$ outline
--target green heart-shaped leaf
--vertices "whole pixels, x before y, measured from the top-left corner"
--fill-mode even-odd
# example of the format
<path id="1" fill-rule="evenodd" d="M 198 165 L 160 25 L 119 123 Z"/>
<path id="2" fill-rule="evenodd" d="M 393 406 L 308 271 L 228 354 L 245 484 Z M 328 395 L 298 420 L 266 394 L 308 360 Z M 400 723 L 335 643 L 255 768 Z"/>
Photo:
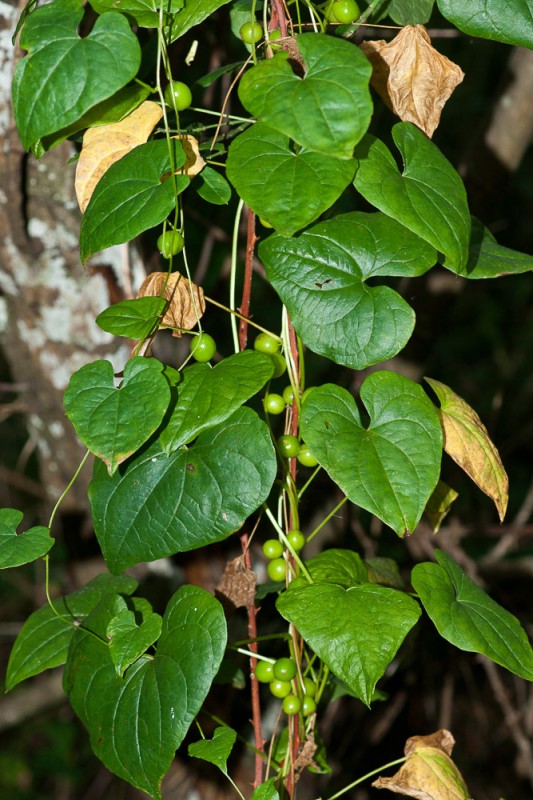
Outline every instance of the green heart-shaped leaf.
<path id="1" fill-rule="evenodd" d="M 393 589 L 369 584 L 353 587 L 346 590 L 336 585 L 317 584 L 284 592 L 277 599 L 276 606 L 282 616 L 292 623 L 312 649 L 337 677 L 346 683 L 350 690 L 369 706 L 377 681 L 381 678 L 405 637 L 420 616 L 420 609 L 417 603 L 406 595 Z"/>
<path id="2" fill-rule="evenodd" d="M 305 562 L 305 566 L 315 583 L 333 583 L 348 589 L 357 584 L 369 582 L 367 569 L 361 557 L 355 552 L 344 549 L 333 548 L 325 551 Z"/>
<path id="3" fill-rule="evenodd" d="M 47 604 L 29 616 L 17 637 L 9 658 L 6 679 L 6 689 L 10 690 L 20 682 L 45 670 L 62 665 L 66 661 L 69 645 L 78 627 L 105 596 L 114 595 L 118 593 L 131 594 L 138 584 L 133 578 L 122 576 L 117 577 L 102 573 L 90 581 L 80 590 L 61 598 L 54 598 L 54 609 Z"/>
<path id="4" fill-rule="evenodd" d="M 225 359 L 213 368 L 206 364 L 198 364 L 184 369 L 178 388 L 178 398 L 161 436 L 161 444 L 168 455 L 181 446 L 190 442 L 201 432 L 228 419 L 240 406 L 258 392 L 272 376 L 274 365 L 271 357 L 251 350 L 246 350 Z"/>
<path id="5" fill-rule="evenodd" d="M 140 145 L 111 165 L 97 184 L 83 217 L 80 232 L 80 252 L 83 263 L 96 252 L 116 244 L 127 242 L 163 221 L 174 208 L 176 201 L 176 192 L 180 193 L 187 187 L 190 181 L 187 175 L 176 175 L 169 177 L 171 169 L 177 169 L 185 164 L 185 155 L 181 143 L 176 139 L 171 139 L 172 167 L 169 152 L 169 144 L 164 138 Z"/>
<path id="6" fill-rule="evenodd" d="M 188 752 L 190 756 L 202 759 L 217 766 L 223 773 L 227 775 L 227 761 L 235 743 L 236 739 L 236 731 L 228 727 L 217 727 L 214 732 L 211 740 L 204 739 L 189 745 Z"/>
<path id="7" fill-rule="evenodd" d="M 135 339 L 145 339 L 154 329 L 160 316 L 168 303 L 163 297 L 147 296 L 134 299 L 122 301 L 114 304 L 99 314 L 95 321 L 101 329 L 112 334 Z"/>
<path id="8" fill-rule="evenodd" d="M 442 448 L 442 432 L 438 412 L 420 387 L 408 379 L 391 372 L 379 371 L 370 375 L 362 385 L 360 395 L 370 417 L 368 429 L 363 427 L 357 407 L 351 394 L 340 387 L 327 385 L 313 389 L 302 405 L 301 426 L 302 436 L 319 462 L 352 502 L 376 515 L 401 536 L 415 528 L 439 477 Z"/>
<path id="9" fill-rule="evenodd" d="M 79 437 L 89 450 L 105 462 L 110 475 L 114 474 L 118 466 L 140 447 L 160 425 L 170 400 L 170 389 L 167 381 L 162 373 L 163 365 L 155 359 L 136 357 L 127 362 L 124 371 L 124 379 L 120 388 L 115 389 L 113 366 L 108 360 L 98 360 L 81 368 L 72 377 L 64 397 L 65 410 Z"/>
<path id="10" fill-rule="evenodd" d="M 412 584 L 429 616 L 442 637 L 462 650 L 481 653 L 520 677 L 533 681 L 533 650 L 526 634 L 516 617 L 502 607 L 491 598 L 467 576 L 450 555 L 440 550 L 434 550 L 438 564 L 424 563 L 416 565 L 412 571 Z"/>
<path id="11" fill-rule="evenodd" d="M 54 0 L 54 2 L 37 9 L 27 18 L 21 34 L 20 46 L 30 52 L 17 66 L 12 87 L 15 118 L 24 147 L 28 149 L 44 136 L 60 130 L 74 123 L 91 108 L 112 95 L 134 78 L 140 65 L 141 50 L 137 39 L 125 17 L 113 11 L 98 17 L 89 35 L 81 40 L 76 31 L 85 11 L 81 0 Z"/>
<path id="12" fill-rule="evenodd" d="M 460 272 L 445 259 L 443 266 L 454 272 L 470 279 L 478 279 L 495 278 L 503 276 L 525 273 L 533 270 L 533 256 L 504 247 L 498 243 L 490 231 L 476 218 L 472 216 L 472 229 L 469 250 L 469 259 L 466 268 Z"/>
<path id="13" fill-rule="evenodd" d="M 229 148 L 227 162 L 227 177 L 235 187 L 239 195 L 261 218 L 283 234 L 289 236 L 312 222 L 335 202 L 353 178 L 356 164 L 355 160 L 343 160 L 302 148 L 297 152 L 292 148 L 288 137 L 259 122 L 237 137 Z"/>
<path id="14" fill-rule="evenodd" d="M 310 349 L 339 363 L 359 370 L 394 356 L 405 346 L 413 330 L 415 315 L 407 303 L 391 288 L 384 286 L 371 287 L 367 282 L 370 278 L 386 276 L 415 276 L 425 273 L 436 261 L 436 250 L 385 214 L 368 214 L 356 212 L 339 216 L 316 225 L 292 239 L 274 233 L 261 243 L 259 252 L 269 279 L 288 309 L 297 332 Z"/>
<path id="15" fill-rule="evenodd" d="M 142 657 L 129 667 L 122 678 L 117 676 L 109 647 L 96 637 L 105 638 L 107 628 L 117 608 L 116 603 L 108 602 L 99 606 L 85 624 L 94 634 L 79 629 L 70 649 L 63 685 L 74 709 L 89 731 L 94 752 L 111 771 L 155 798 L 161 798 L 161 782 L 191 723 L 201 707 L 221 662 L 227 639 L 225 619 L 220 603 L 206 591 L 198 587 L 182 587 L 171 599 L 164 615 L 162 631 L 154 657 Z"/>
<path id="16" fill-rule="evenodd" d="M 110 11 L 118 11 L 135 21 L 140 26 L 144 28 L 158 27 L 160 19 L 160 13 L 158 5 L 151 0 L 94 0 L 91 4 L 95 11 L 99 14 L 103 14 Z M 183 9 L 185 4 L 184 0 L 170 0 L 164 4 L 162 19 L 164 24 L 172 20 L 175 14 Z"/>
<path id="17" fill-rule="evenodd" d="M 533 29 L 532 25 L 533 7 L 531 0 L 514 0 L 504 3 L 499 0 L 470 0 L 466 3 L 462 0 L 437 0 L 439 9 L 443 16 L 455 25 L 460 30 L 470 35 L 526 47 L 533 48 Z"/>
<path id="18" fill-rule="evenodd" d="M 122 472 L 109 477 L 101 464 L 96 461 L 94 476 L 89 488 L 89 494 L 96 534 L 110 571 L 117 573 L 141 561 L 148 561 L 201 547 L 222 540 L 241 527 L 246 518 L 262 504 L 270 492 L 276 473 L 276 456 L 268 429 L 251 409 L 241 408 L 222 424 L 203 433 L 190 448 L 183 447 L 167 457 L 159 440 L 133 458 Z"/>
<path id="19" fill-rule="evenodd" d="M 162 626 L 162 619 L 160 615 L 152 612 L 143 614 L 142 621 L 138 625 L 135 613 L 127 607 L 123 600 L 123 610 L 113 617 L 107 628 L 107 637 L 109 641 L 110 653 L 118 675 L 123 676 L 126 669 L 145 653 L 148 648 L 160 637 Z"/>
<path id="20" fill-rule="evenodd" d="M 45 555 L 52 548 L 54 541 L 50 534 L 50 528 L 42 526 L 36 526 L 23 533 L 17 535 L 16 530 L 23 517 L 23 513 L 15 509 L 5 508 L 0 510 L 0 569 L 15 567 L 29 563 Z"/>
<path id="21" fill-rule="evenodd" d="M 372 69 L 370 63 L 359 49 L 351 42 L 317 33 L 309 33 L 295 37 L 306 68 L 303 80 L 293 72 L 287 51 L 280 52 L 271 59 L 265 59 L 244 74 L 239 85 L 239 96 L 246 109 L 261 121 L 306 148 L 340 158 L 351 159 L 354 148 L 368 128 L 372 112 L 372 103 L 368 85 Z"/>
<path id="22" fill-rule="evenodd" d="M 436 146 L 415 126 L 409 123 L 397 123 L 392 130 L 393 139 L 402 156 L 404 164 L 403 174 L 399 171 L 393 156 L 381 141 L 367 134 L 356 148 L 355 156 L 360 161 L 353 183 L 366 200 L 429 243 L 446 257 L 451 269 L 458 272 L 464 270 L 467 265 L 471 223 L 465 189 L 460 176 Z"/>

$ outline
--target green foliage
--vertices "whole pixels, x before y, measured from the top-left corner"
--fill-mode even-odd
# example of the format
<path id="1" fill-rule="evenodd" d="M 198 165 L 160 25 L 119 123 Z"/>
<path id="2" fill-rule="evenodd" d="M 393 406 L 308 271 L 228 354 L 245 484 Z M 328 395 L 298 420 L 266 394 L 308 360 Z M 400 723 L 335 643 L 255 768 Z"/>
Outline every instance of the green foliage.
<path id="1" fill-rule="evenodd" d="M 411 571 L 417 600 L 410 596 L 395 555 L 425 513 L 437 530 L 457 493 L 440 482 L 446 407 L 438 410 L 418 383 L 393 371 L 415 328 L 414 286 L 438 262 L 461 278 L 483 279 L 532 271 L 533 257 L 500 246 L 482 222 L 471 217 L 462 179 L 437 146 L 413 123 L 400 121 L 391 130 L 403 167 L 377 134 L 389 139 L 380 104 L 373 117 L 369 61 L 349 38 L 357 26 L 335 25 L 328 6 L 298 6 L 292 19 L 280 20 L 280 6 L 234 2 L 224 31 L 233 36 L 232 47 L 251 56 L 222 66 L 195 82 L 184 69 L 176 76 L 170 44 L 215 13 L 227 0 L 172 0 L 161 7 L 141 0 L 95 0 L 86 14 L 80 0 L 55 0 L 36 10 L 27 7 L 20 22 L 22 48 L 28 51 L 16 69 L 12 100 L 22 144 L 38 156 L 65 139 L 123 118 L 149 97 L 162 105 L 162 120 L 150 136 L 124 143 L 124 155 L 109 166 L 98 152 L 89 168 L 103 173 L 82 216 L 80 259 L 140 236 L 148 264 L 161 262 L 151 229 L 164 224 L 157 245 L 172 271 L 178 261 L 190 288 L 173 296 L 124 299 L 97 315 L 101 330 L 139 342 L 116 378 L 110 361 L 95 361 L 74 372 L 64 398 L 67 418 L 96 460 L 88 495 L 97 540 L 110 572 L 31 614 L 17 638 L 8 665 L 6 689 L 49 668 L 66 664 L 64 686 L 74 709 L 87 728 L 94 752 L 111 771 L 154 798 L 161 798 L 161 782 L 194 719 L 202 712 L 213 683 L 242 689 L 250 672 L 243 657 L 256 657 L 239 642 L 228 641 L 223 605 L 204 589 L 186 584 L 171 596 L 161 616 L 143 596 L 133 596 L 137 583 L 119 573 L 138 564 L 208 547 L 244 530 L 240 545 L 246 557 L 230 562 L 219 590 L 234 605 L 246 606 L 250 631 L 259 622 L 257 663 L 250 687 L 283 700 L 280 728 L 266 745 L 260 735 L 259 693 L 252 696 L 258 776 L 267 760 L 274 776 L 256 787 L 251 800 L 294 800 L 299 769 L 331 772 L 316 724 L 329 700 L 348 694 L 367 705 L 387 695 L 376 687 L 392 663 L 403 669 L 402 645 L 424 609 L 442 637 L 460 649 L 480 653 L 527 680 L 533 680 L 533 651 L 521 624 L 470 580 L 443 550 Z M 523 0 L 507 4 L 438 0 L 440 11 L 462 31 L 516 44 L 531 44 L 529 5 Z M 5 508 L 0 511 L 0 567 L 17 566 L 44 557 L 48 566 L 56 508 L 48 524 L 16 535 L 22 512 Z M 351 543 L 323 549 L 319 538 L 343 503 L 354 503 L 363 537 L 372 514 L 401 538 L 369 528 L 379 554 L 365 560 Z M 233 730 L 222 720 L 211 738 L 189 744 L 189 755 L 215 764 L 233 784 L 227 762 L 237 738 L 249 743 L 249 729 Z M 393 0 L 364 8 L 360 21 L 422 24 L 434 12 L 434 1 Z M 474 411 L 451 389 L 444 387 L 498 465 L 500 514 L 507 504 L 506 476 L 494 446 Z M 207 96 L 219 97 L 217 79 L 239 69 L 234 86 L 244 107 L 202 108 Z M 174 312 L 191 351 L 166 331 L 168 348 L 158 350 L 160 322 Z M 228 264 L 228 299 L 221 303 L 192 290 L 201 273 L 206 291 L 225 289 Z M 261 558 L 270 582 L 257 586 L 245 563 Z M 216 233 L 203 242 L 207 203 L 216 206 Z M 257 239 L 268 294 L 252 276 Z M 470 475 L 468 446 L 457 456 L 446 436 L 445 447 Z M 197 138 L 204 161 L 194 163 L 184 135 Z M 320 495 L 338 495 L 336 508 L 321 515 Z M 354 3 L 338 10 L 342 23 L 360 14 Z M 184 58 L 187 65 L 206 57 L 194 43 Z M 330 368 L 331 382 L 308 388 L 305 375 L 317 381 Z M 262 40 L 272 22 L 277 32 L 275 49 Z M 310 760 L 297 750 L 302 743 L 319 747 Z M 256 619 L 256 604 L 271 594 L 274 598 Z M 234 353 L 225 330 L 221 309 L 226 311 Z M 308 530 L 308 507 L 313 507 L 313 531 Z M 314 540 L 314 557 L 306 558 L 308 543 Z M 200 28 L 194 41 L 210 41 Z M 152 346 L 162 359 L 146 357 Z M 491 493 L 475 472 L 477 485 Z"/>

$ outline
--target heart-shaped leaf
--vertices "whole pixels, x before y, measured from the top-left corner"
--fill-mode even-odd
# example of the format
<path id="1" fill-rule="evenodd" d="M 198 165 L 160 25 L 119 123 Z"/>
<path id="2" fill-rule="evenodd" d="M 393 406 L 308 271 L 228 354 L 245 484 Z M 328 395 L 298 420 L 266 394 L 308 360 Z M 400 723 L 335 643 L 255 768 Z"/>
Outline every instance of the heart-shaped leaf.
<path id="1" fill-rule="evenodd" d="M 259 786 L 254 792 L 250 800 L 279 800 L 279 794 L 277 790 L 274 782 L 276 778 L 272 778 L 267 781 Z"/>
<path id="2" fill-rule="evenodd" d="M 361 557 L 353 551 L 342 549 L 332 548 L 321 553 L 304 563 L 315 583 L 327 582 L 336 584 L 345 588 L 349 588 L 357 584 L 369 582 L 367 569 Z"/>
<path id="3" fill-rule="evenodd" d="M 98 360 L 81 368 L 72 377 L 64 397 L 65 410 L 79 437 L 89 450 L 105 462 L 110 475 L 114 474 L 118 466 L 140 447 L 160 425 L 170 400 L 170 388 L 162 372 L 163 366 L 158 360 L 135 357 L 127 362 L 124 371 L 124 379 L 120 388 L 115 389 L 113 366 L 108 360 Z"/>
<path id="4" fill-rule="evenodd" d="M 351 394 L 340 387 L 327 385 L 313 389 L 302 405 L 301 426 L 302 437 L 320 463 L 351 501 L 373 513 L 402 536 L 416 527 L 439 476 L 442 447 L 442 433 L 438 413 L 419 385 L 393 372 L 379 371 L 370 375 L 362 385 L 360 395 L 370 417 L 368 429 L 363 427 L 357 407 Z"/>
<path id="5" fill-rule="evenodd" d="M 204 739 L 189 745 L 188 752 L 190 756 L 202 759 L 217 766 L 223 773 L 227 775 L 227 761 L 235 743 L 236 739 L 236 731 L 228 727 L 219 727 L 214 730 L 213 737 L 211 740 Z"/>
<path id="6" fill-rule="evenodd" d="M 344 160 L 302 148 L 297 152 L 291 146 L 289 138 L 262 123 L 257 123 L 235 138 L 228 151 L 227 166 L 227 177 L 235 187 L 239 195 L 261 218 L 283 234 L 289 236 L 312 222 L 333 204 L 353 178 L 356 162 L 352 160 Z"/>
<path id="7" fill-rule="evenodd" d="M 81 0 L 56 0 L 37 9 L 27 18 L 21 34 L 20 46 L 30 54 L 20 61 L 15 72 L 12 89 L 15 118 L 24 147 L 28 149 L 43 137 L 74 123 L 92 107 L 109 97 L 128 83 L 136 74 L 140 64 L 141 50 L 137 39 L 125 17 L 113 11 L 97 18 L 89 35 L 81 40 L 76 30 L 82 19 L 84 10 Z"/>
<path id="8" fill-rule="evenodd" d="M 144 614 L 141 623 L 137 624 L 135 613 L 127 607 L 126 602 L 123 600 L 123 610 L 113 617 L 107 628 L 107 638 L 109 639 L 110 653 L 118 675 L 122 677 L 126 669 L 145 653 L 148 648 L 160 637 L 162 626 L 162 619 L 159 614 L 153 613 Z"/>
<path id="9" fill-rule="evenodd" d="M 0 510 L 0 569 L 15 567 L 29 563 L 45 555 L 50 550 L 54 543 L 54 539 L 50 534 L 50 528 L 42 526 L 36 526 L 23 533 L 17 535 L 16 529 L 23 518 L 23 513 L 15 509 L 5 508 Z"/>
<path id="10" fill-rule="evenodd" d="M 397 123 L 392 130 L 393 139 L 402 156 L 404 164 L 403 174 L 399 171 L 393 156 L 381 141 L 367 134 L 356 148 L 355 156 L 360 161 L 353 183 L 366 200 L 432 245 L 448 259 L 449 268 L 457 272 L 465 270 L 468 260 L 471 223 L 465 189 L 460 176 L 436 146 L 415 126 L 409 123 Z"/>
<path id="11" fill-rule="evenodd" d="M 153 331 L 166 305 L 166 300 L 161 297 L 148 296 L 118 302 L 106 309 L 98 315 L 95 321 L 101 329 L 114 335 L 122 336 L 134 339 L 144 339 Z"/>
<path id="12" fill-rule="evenodd" d="M 436 250 L 385 214 L 368 214 L 356 212 L 339 216 L 316 225 L 292 239 L 274 233 L 261 243 L 259 252 L 269 279 L 288 309 L 297 332 L 310 349 L 339 363 L 358 370 L 395 356 L 406 344 L 414 328 L 415 315 L 407 303 L 391 288 L 384 286 L 371 287 L 367 282 L 370 278 L 386 276 L 415 276 L 425 273 L 436 261 Z"/>
<path id="13" fill-rule="evenodd" d="M 465 269 L 460 272 L 445 260 L 443 266 L 454 272 L 470 279 L 478 279 L 495 278 L 503 276 L 525 273 L 533 270 L 533 256 L 507 248 L 499 244 L 489 230 L 476 218 L 472 216 L 472 229 L 469 250 L 469 259 Z"/>
<path id="14" fill-rule="evenodd" d="M 109 477 L 101 464 L 96 462 L 94 476 L 89 488 L 89 493 L 96 533 L 104 556 L 111 571 L 117 573 L 141 561 L 148 561 L 201 547 L 224 539 L 240 527 L 268 496 L 276 474 L 276 456 L 267 427 L 250 408 L 240 408 L 223 424 L 202 433 L 191 448 L 182 448 L 166 457 L 159 440 L 133 458 L 122 472 Z"/>
<path id="15" fill-rule="evenodd" d="M 165 220 L 176 204 L 176 192 L 181 193 L 190 182 L 186 175 L 180 174 L 170 177 L 171 168 L 178 169 L 185 164 L 185 155 L 181 141 L 171 138 L 172 164 L 169 154 L 169 145 L 165 139 L 150 141 L 137 147 L 110 166 L 96 186 L 84 214 L 80 231 L 80 252 L 83 263 L 96 252 L 105 248 L 128 241 Z"/>
<path id="16" fill-rule="evenodd" d="M 437 0 L 439 9 L 443 16 L 451 22 L 460 30 L 470 35 L 526 47 L 533 48 L 533 29 L 531 23 L 533 11 L 533 5 L 531 0 L 512 0 L 512 2 L 502 4 L 501 0 L 468 0 L 468 4 L 461 0 Z"/>
<path id="17" fill-rule="evenodd" d="M 29 616 L 18 635 L 10 655 L 6 678 L 6 689 L 10 690 L 23 680 L 65 663 L 70 642 L 78 627 L 105 596 L 116 595 L 117 593 L 130 594 L 135 590 L 137 583 L 133 578 L 122 576 L 117 577 L 104 573 L 89 581 L 81 590 L 54 600 L 54 610 L 47 604 Z"/>
<path id="18" fill-rule="evenodd" d="M 258 392 L 272 376 L 274 367 L 271 357 L 252 350 L 246 350 L 225 359 L 213 368 L 206 364 L 198 364 L 184 369 L 182 373 L 183 378 L 178 387 L 178 398 L 161 436 L 161 443 L 165 452 L 169 454 L 181 446 L 189 443 L 201 432 L 228 419 L 240 406 Z"/>
<path id="19" fill-rule="evenodd" d="M 119 11 L 136 22 L 140 26 L 144 28 L 158 27 L 160 19 L 160 15 L 159 4 L 153 2 L 153 0 L 94 0 L 91 4 L 95 11 L 99 14 L 103 14 L 110 11 Z M 169 0 L 164 3 L 163 12 L 163 22 L 165 23 L 173 18 L 176 13 L 181 11 L 185 4 L 184 0 Z"/>
<path id="20" fill-rule="evenodd" d="M 220 603 L 206 591 L 198 587 L 184 586 L 173 595 L 165 612 L 162 631 L 154 657 L 142 657 L 129 667 L 122 678 L 117 676 L 109 647 L 97 637 L 104 637 L 117 605 L 108 601 L 97 608 L 85 624 L 93 633 L 79 630 L 71 646 L 64 679 L 64 686 L 74 709 L 89 731 L 94 752 L 110 770 L 154 798 L 161 798 L 161 782 L 192 721 L 201 707 L 221 662 L 227 639 L 225 619 Z"/>
<path id="21" fill-rule="evenodd" d="M 450 555 L 440 550 L 434 550 L 438 564 L 424 563 L 414 566 L 411 577 L 413 586 L 429 616 L 442 637 L 464 651 L 481 653 L 520 677 L 533 681 L 533 650 L 526 634 L 516 617 L 502 607 L 491 598 L 467 576 Z"/>
<path id="22" fill-rule="evenodd" d="M 294 625 L 311 648 L 339 679 L 345 682 L 352 692 L 366 704 L 370 704 L 376 683 L 383 675 L 405 637 L 420 616 L 420 608 L 415 601 L 403 593 L 385 587 L 367 584 L 345 589 L 335 585 L 317 584 L 284 592 L 277 598 L 276 605 L 281 615 Z"/>
<path id="23" fill-rule="evenodd" d="M 368 128 L 372 112 L 372 103 L 368 86 L 372 68 L 362 52 L 350 42 L 318 33 L 309 33 L 295 37 L 306 69 L 303 79 L 293 72 L 287 51 L 280 52 L 271 59 L 265 59 L 244 74 L 239 85 L 239 96 L 245 108 L 262 122 L 306 148 L 332 156 L 349 159 L 353 156 L 353 150 Z"/>

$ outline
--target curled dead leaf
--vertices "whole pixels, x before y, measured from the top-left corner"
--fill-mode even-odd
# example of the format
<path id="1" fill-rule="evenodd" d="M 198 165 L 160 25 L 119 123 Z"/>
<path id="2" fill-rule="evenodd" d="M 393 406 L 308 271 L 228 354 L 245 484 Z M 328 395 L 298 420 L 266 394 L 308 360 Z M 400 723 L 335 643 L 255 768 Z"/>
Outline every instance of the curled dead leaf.
<path id="1" fill-rule="evenodd" d="M 230 603 L 234 608 L 245 607 L 249 609 L 254 607 L 256 586 L 256 576 L 254 572 L 246 567 L 244 556 L 240 556 L 227 563 L 223 576 L 216 588 L 216 594 L 219 599 Z"/>
<path id="2" fill-rule="evenodd" d="M 193 135 L 184 135 L 176 138 L 179 138 L 182 144 L 186 159 L 184 166 L 179 169 L 178 173 L 193 177 L 199 173 L 204 167 L 206 162 L 204 160 L 201 156 L 199 150 L 198 141 Z"/>
<path id="3" fill-rule="evenodd" d="M 450 756 L 455 742 L 450 731 L 443 729 L 427 736 L 415 736 L 407 740 L 404 751 L 407 758 L 396 774 L 390 778 L 381 777 L 371 785 L 377 788 L 384 789 L 419 800 L 470 800 L 470 794 L 459 771 Z"/>
<path id="4" fill-rule="evenodd" d="M 167 272 L 152 272 L 143 282 L 136 297 L 154 296 L 164 296 L 169 304 L 161 321 L 160 327 L 168 326 L 173 328 L 189 330 L 195 327 L 205 310 L 205 302 L 202 288 L 190 282 L 179 273 L 172 273 L 169 278 Z M 178 330 L 173 330 L 173 336 L 180 337 L 182 333 Z M 161 294 L 168 276 L 168 281 L 163 295 Z"/>
<path id="5" fill-rule="evenodd" d="M 430 138 L 438 125 L 443 107 L 455 88 L 464 79 L 464 74 L 458 66 L 437 51 L 431 44 L 431 40 L 423 25 L 405 26 L 392 41 L 387 42 L 383 40 L 362 42 L 361 48 L 373 66 L 371 84 L 391 110 L 403 121 L 411 122 L 421 128 Z"/>
<path id="6" fill-rule="evenodd" d="M 151 101 L 146 101 L 120 122 L 88 129 L 84 136 L 81 153 L 77 163 L 75 179 L 75 190 L 79 206 L 83 214 L 89 202 L 96 185 L 110 166 L 139 145 L 145 143 L 162 116 L 161 106 Z"/>

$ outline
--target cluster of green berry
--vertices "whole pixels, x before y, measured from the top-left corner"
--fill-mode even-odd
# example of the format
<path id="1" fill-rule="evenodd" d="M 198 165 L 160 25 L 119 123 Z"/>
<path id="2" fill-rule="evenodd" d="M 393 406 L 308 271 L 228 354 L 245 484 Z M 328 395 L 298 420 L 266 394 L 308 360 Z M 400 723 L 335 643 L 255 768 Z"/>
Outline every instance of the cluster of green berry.
<path id="1" fill-rule="evenodd" d="M 268 539 L 263 545 L 263 553 L 269 561 L 267 568 L 267 572 L 271 580 L 277 582 L 284 581 L 286 577 L 287 566 L 284 556 L 284 548 L 282 542 L 277 539 Z M 295 529 L 289 531 L 286 538 L 293 551 L 298 552 L 303 548 L 306 542 L 306 538 L 301 531 Z"/>
<path id="2" fill-rule="evenodd" d="M 270 692 L 276 697 L 282 699 L 282 709 L 288 715 L 295 715 L 301 712 L 304 716 L 308 716 L 316 711 L 315 697 L 317 688 L 314 682 L 309 678 L 303 678 L 303 687 L 297 678 L 297 668 L 296 663 L 293 659 L 285 657 L 272 662 L 264 660 L 258 661 L 254 671 L 256 679 L 261 683 L 269 684 Z"/>

